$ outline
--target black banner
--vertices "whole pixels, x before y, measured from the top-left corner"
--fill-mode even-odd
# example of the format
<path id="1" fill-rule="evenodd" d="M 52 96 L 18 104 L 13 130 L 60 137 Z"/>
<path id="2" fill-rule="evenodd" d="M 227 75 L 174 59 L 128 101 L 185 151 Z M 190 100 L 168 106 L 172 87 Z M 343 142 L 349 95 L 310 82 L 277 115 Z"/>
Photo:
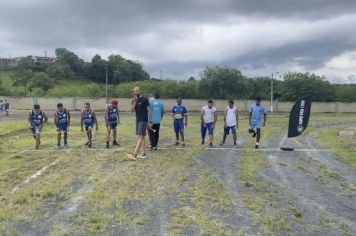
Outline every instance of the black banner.
<path id="1" fill-rule="evenodd" d="M 288 138 L 299 136 L 307 127 L 309 119 L 311 109 L 312 99 L 310 96 L 308 96 L 296 102 L 293 107 L 290 113 L 289 125 L 288 134 Z"/>

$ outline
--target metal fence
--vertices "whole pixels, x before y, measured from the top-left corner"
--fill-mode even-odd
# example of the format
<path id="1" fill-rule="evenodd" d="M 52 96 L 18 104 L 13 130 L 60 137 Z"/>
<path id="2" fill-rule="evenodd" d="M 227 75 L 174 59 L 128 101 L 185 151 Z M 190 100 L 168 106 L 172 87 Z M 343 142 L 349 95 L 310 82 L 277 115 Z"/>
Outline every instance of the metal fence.
<path id="1" fill-rule="evenodd" d="M 83 107 L 85 102 L 89 102 L 94 110 L 104 110 L 106 103 L 106 98 L 88 98 L 66 97 L 62 98 L 44 97 L 10 97 L 0 96 L 0 98 L 4 99 L 6 98 L 10 103 L 10 109 L 15 110 L 28 110 L 32 108 L 34 104 L 40 104 L 43 110 L 54 110 L 59 102 L 64 104 L 64 106 L 71 110 L 81 110 Z M 312 107 L 312 113 L 356 113 L 356 103 L 350 103 L 332 102 L 328 103 L 324 102 L 313 102 Z M 183 100 L 183 104 L 187 107 L 188 111 L 193 112 L 200 111 L 202 106 L 206 104 L 207 100 L 189 99 Z M 273 105 L 274 112 L 289 112 L 291 109 L 294 103 L 290 102 L 283 102 L 275 101 Z M 252 100 L 236 100 L 235 103 L 239 110 L 240 111 L 244 112 L 248 111 L 249 105 L 255 102 Z M 130 109 L 131 99 L 125 98 L 117 98 L 119 101 L 119 106 L 121 111 L 129 111 Z M 227 100 L 215 100 L 215 105 L 218 111 L 223 111 L 227 104 Z M 176 103 L 176 100 L 172 99 L 160 99 L 165 104 L 166 110 L 170 110 Z M 270 110 L 270 101 L 261 101 L 269 112 Z"/>

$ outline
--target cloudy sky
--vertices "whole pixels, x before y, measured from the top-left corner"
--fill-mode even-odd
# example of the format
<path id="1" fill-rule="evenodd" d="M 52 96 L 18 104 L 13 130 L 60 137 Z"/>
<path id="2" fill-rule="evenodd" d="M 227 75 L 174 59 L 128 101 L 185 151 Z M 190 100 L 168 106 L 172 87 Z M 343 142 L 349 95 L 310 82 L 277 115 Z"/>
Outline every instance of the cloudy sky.
<path id="1" fill-rule="evenodd" d="M 220 65 L 229 65 L 240 69 L 245 75 L 253 77 L 278 72 L 282 74 L 289 71 L 308 71 L 327 76 L 328 80 L 339 83 L 356 83 L 356 1 L 352 0 L 196 0 L 98 0 L 0 0 L 0 57 L 31 55 L 43 55 L 47 49 L 47 55 L 54 56 L 54 48 L 65 47 L 89 62 L 96 53 L 105 58 L 111 54 L 120 54 L 128 58 L 141 61 L 148 72 L 154 77 L 160 77 L 161 70 L 164 78 L 186 79 L 192 76 L 199 78 L 199 72 L 207 66 Z"/>

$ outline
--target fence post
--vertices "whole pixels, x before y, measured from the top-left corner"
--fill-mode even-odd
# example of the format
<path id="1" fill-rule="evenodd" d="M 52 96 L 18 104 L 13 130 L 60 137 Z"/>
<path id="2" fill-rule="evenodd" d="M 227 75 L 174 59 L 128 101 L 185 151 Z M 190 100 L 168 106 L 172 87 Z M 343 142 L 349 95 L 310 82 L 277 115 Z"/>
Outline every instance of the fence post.
<path id="1" fill-rule="evenodd" d="M 72 97 L 72 108 L 75 112 L 76 108 L 76 104 L 77 102 L 76 97 Z"/>
<path id="2" fill-rule="evenodd" d="M 275 100 L 275 111 L 278 112 L 279 112 L 279 100 L 277 100 L 279 99 Z"/>

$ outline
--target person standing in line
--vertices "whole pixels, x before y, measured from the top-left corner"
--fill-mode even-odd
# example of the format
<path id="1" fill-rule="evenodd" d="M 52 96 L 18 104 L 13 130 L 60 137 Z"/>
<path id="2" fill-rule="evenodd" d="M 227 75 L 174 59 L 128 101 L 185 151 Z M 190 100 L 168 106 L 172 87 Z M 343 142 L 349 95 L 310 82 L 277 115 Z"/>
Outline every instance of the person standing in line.
<path id="1" fill-rule="evenodd" d="M 177 105 L 173 106 L 171 113 L 173 120 L 174 131 L 176 136 L 176 140 L 175 145 L 179 145 L 179 136 L 181 137 L 182 145 L 183 149 L 185 146 L 184 127 L 184 126 L 187 127 L 188 123 L 188 113 L 186 108 L 183 104 L 182 106 L 182 99 L 178 98 L 180 99 L 177 99 Z M 185 118 L 185 123 L 184 121 Z"/>
<path id="2" fill-rule="evenodd" d="M 150 107 L 152 115 L 152 126 L 148 131 L 151 145 L 150 150 L 155 151 L 157 151 L 157 147 L 159 138 L 160 130 L 160 123 L 163 117 L 165 107 L 163 103 L 158 99 L 156 95 L 150 93 L 149 98 Z"/>
<path id="3" fill-rule="evenodd" d="M 152 116 L 149 102 L 147 98 L 143 96 L 141 96 L 141 92 L 139 87 L 134 87 L 133 92 L 133 96 L 131 104 L 131 113 L 135 112 L 136 118 L 136 131 L 137 139 L 136 146 L 133 153 L 128 153 L 127 155 L 130 160 L 137 160 L 137 158 L 142 159 L 146 159 L 147 157 L 144 151 L 145 145 L 145 140 L 147 125 L 151 130 L 152 126 Z"/>
<path id="4" fill-rule="evenodd" d="M 223 140 L 220 146 L 222 146 L 224 145 L 226 140 L 226 136 L 229 135 L 230 129 L 233 136 L 234 147 L 235 146 L 236 146 L 237 137 L 238 119 L 238 111 L 236 106 L 234 106 L 234 102 L 233 100 L 229 100 L 228 104 L 225 109 L 224 114 L 224 129 Z"/>
<path id="5" fill-rule="evenodd" d="M 259 143 L 261 134 L 261 130 L 262 126 L 265 126 L 267 118 L 266 111 L 265 107 L 261 104 L 261 100 L 262 100 L 260 96 L 255 97 L 255 104 L 252 104 L 249 108 L 249 133 L 254 135 L 251 136 L 256 138 L 255 150 L 259 148 Z M 262 118 L 263 116 L 263 120 L 262 122 Z"/>
<path id="6" fill-rule="evenodd" d="M 5 112 L 7 117 L 9 114 L 10 104 L 6 98 L 3 104 L 3 109 Z"/>
<path id="7" fill-rule="evenodd" d="M 97 118 L 95 113 L 90 107 L 90 103 L 86 102 L 84 106 L 84 108 L 81 113 L 81 131 L 84 132 L 84 130 L 83 126 L 85 126 L 85 132 L 86 130 L 88 140 L 85 145 L 90 148 L 92 147 L 92 135 L 93 137 L 92 130 L 95 123 L 96 127 L 96 131 L 98 131 L 98 125 Z"/>
<path id="8" fill-rule="evenodd" d="M 57 105 L 57 109 L 54 113 L 54 124 L 56 125 L 57 129 L 57 148 L 59 151 L 61 144 L 61 136 L 63 131 L 64 141 L 64 147 L 67 149 L 69 147 L 67 142 L 67 138 L 69 129 L 71 116 L 70 115 L 69 111 L 65 108 L 64 108 L 62 103 L 58 103 Z"/>
<path id="9" fill-rule="evenodd" d="M 106 148 L 109 148 L 109 144 L 111 132 L 112 130 L 113 136 L 113 141 L 112 145 L 115 146 L 119 146 L 119 145 L 116 140 L 117 136 L 117 131 L 116 131 L 118 123 L 120 123 L 120 118 L 119 114 L 118 101 L 115 99 L 110 102 L 110 104 L 106 107 L 105 112 L 105 118 L 107 130 L 106 141 Z"/>
<path id="10" fill-rule="evenodd" d="M 47 115 L 40 109 L 40 105 L 39 104 L 35 104 L 33 108 L 34 109 L 30 111 L 28 115 L 28 122 L 30 123 L 31 127 L 31 132 L 34 139 L 36 140 L 35 149 L 38 150 L 41 143 L 41 138 L 40 136 L 43 126 L 47 123 L 48 119 Z"/>
<path id="11" fill-rule="evenodd" d="M 216 107 L 213 106 L 213 102 L 212 100 L 208 100 L 208 105 L 203 106 L 201 112 L 200 119 L 201 117 L 201 128 L 202 146 L 205 142 L 205 138 L 207 130 L 208 130 L 209 138 L 209 147 L 213 147 L 214 131 L 215 126 L 217 121 Z"/>

